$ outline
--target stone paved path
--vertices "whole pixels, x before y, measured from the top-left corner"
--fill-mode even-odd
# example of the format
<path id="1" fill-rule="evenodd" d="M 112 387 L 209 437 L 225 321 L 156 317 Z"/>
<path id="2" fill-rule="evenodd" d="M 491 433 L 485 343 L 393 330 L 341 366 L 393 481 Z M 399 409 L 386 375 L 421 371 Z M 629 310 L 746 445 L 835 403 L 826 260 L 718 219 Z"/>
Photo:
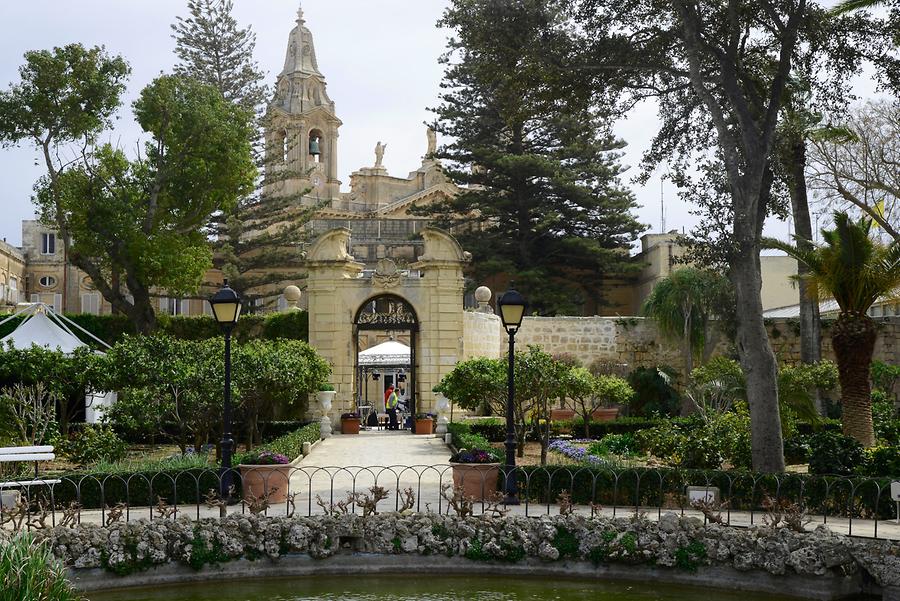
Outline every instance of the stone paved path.
<path id="1" fill-rule="evenodd" d="M 416 497 L 416 509 L 437 508 L 441 484 L 453 481 L 448 461 L 452 453 L 442 438 L 432 435 L 414 435 L 404 431 L 363 431 L 358 435 L 334 435 L 314 446 L 311 453 L 299 462 L 291 479 L 291 490 L 296 494 L 297 511 L 320 512 L 317 495 L 327 504 L 342 500 L 350 492 L 366 492 L 375 484 L 388 490 L 390 495 L 383 503 L 385 507 L 396 507 L 402 505 L 399 492 L 411 487 Z"/>

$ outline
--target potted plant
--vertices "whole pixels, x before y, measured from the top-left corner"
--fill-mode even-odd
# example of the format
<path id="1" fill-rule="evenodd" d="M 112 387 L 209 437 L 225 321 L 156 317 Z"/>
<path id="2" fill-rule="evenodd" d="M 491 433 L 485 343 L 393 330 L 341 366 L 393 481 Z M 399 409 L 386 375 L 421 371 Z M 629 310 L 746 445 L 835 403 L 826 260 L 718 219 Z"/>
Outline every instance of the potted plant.
<path id="1" fill-rule="evenodd" d="M 415 434 L 433 434 L 434 417 L 431 413 L 417 413 L 415 417 Z"/>
<path id="2" fill-rule="evenodd" d="M 336 393 L 334 386 L 328 383 L 320 385 L 318 392 L 316 394 L 316 398 L 323 410 L 323 414 L 327 414 L 330 410 Z"/>
<path id="3" fill-rule="evenodd" d="M 492 451 L 477 449 L 468 450 L 462 449 L 451 457 L 452 472 L 454 487 L 462 487 L 464 495 L 479 500 L 490 500 L 496 495 L 499 471 L 499 463 Z"/>
<path id="4" fill-rule="evenodd" d="M 360 430 L 360 414 L 353 412 L 349 413 L 343 413 L 341 416 L 341 430 L 342 434 L 358 434 Z"/>
<path id="5" fill-rule="evenodd" d="M 289 487 L 289 481 L 292 468 L 290 460 L 287 456 L 270 451 L 259 451 L 243 456 L 238 466 L 240 470 L 244 495 L 261 498 L 267 494 L 269 503 L 281 503 L 286 501 Z"/>

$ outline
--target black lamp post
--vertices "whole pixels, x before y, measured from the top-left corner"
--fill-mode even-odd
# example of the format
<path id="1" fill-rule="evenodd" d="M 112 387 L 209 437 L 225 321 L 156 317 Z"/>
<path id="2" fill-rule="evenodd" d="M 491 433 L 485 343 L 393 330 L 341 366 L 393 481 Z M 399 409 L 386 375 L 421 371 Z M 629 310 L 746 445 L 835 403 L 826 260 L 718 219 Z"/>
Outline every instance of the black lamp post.
<path id="1" fill-rule="evenodd" d="M 506 453 L 505 470 L 506 474 L 505 485 L 505 504 L 518 504 L 515 455 L 516 449 L 516 439 L 513 407 L 515 391 L 514 381 L 515 341 L 515 335 L 521 325 L 526 305 L 524 297 L 515 290 L 511 288 L 498 299 L 498 306 L 503 325 L 509 336 L 508 377 L 508 396 L 506 410 L 506 421 L 507 435 L 505 443 Z"/>
<path id="2" fill-rule="evenodd" d="M 225 341 L 225 375 L 223 417 L 223 437 L 220 444 L 222 460 L 221 471 L 221 493 L 223 498 L 229 497 L 232 479 L 232 456 L 234 448 L 234 441 L 232 437 L 231 374 L 231 334 L 240 314 L 241 308 L 240 296 L 229 286 L 226 278 L 222 288 L 212 296 L 209 300 L 214 316 L 224 333 Z"/>

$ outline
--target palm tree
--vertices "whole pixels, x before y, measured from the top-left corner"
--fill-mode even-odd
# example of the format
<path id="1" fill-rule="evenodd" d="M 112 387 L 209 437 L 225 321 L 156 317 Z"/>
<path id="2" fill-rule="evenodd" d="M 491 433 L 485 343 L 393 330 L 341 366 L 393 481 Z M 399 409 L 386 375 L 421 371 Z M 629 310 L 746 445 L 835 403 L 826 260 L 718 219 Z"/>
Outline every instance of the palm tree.
<path id="1" fill-rule="evenodd" d="M 836 5 L 831 11 L 835 14 L 841 14 L 861 9 L 876 8 L 887 4 L 887 0 L 843 0 Z"/>
<path id="2" fill-rule="evenodd" d="M 643 306 L 643 314 L 656 320 L 661 335 L 681 342 L 684 361 L 683 370 L 685 385 L 688 381 L 693 368 L 695 356 L 699 355 L 701 363 L 705 363 L 715 346 L 712 320 L 726 303 L 731 294 L 731 288 L 727 278 L 716 272 L 687 267 L 672 272 L 656 284 Z M 683 412 L 693 411 L 687 399 L 682 408 Z"/>
<path id="3" fill-rule="evenodd" d="M 806 279 L 810 293 L 814 298 L 833 297 L 841 310 L 831 332 L 832 343 L 839 372 L 844 433 L 856 439 L 867 447 L 875 445 L 871 411 L 870 366 L 877 334 L 876 324 L 866 313 L 878 298 L 894 294 L 900 283 L 900 243 L 883 244 L 870 236 L 872 220 L 864 216 L 854 222 L 845 211 L 834 213 L 835 230 L 821 230 L 825 244 L 800 247 L 776 240 L 766 239 L 766 246 L 786 252 L 808 268 L 808 273 L 800 277 Z"/>

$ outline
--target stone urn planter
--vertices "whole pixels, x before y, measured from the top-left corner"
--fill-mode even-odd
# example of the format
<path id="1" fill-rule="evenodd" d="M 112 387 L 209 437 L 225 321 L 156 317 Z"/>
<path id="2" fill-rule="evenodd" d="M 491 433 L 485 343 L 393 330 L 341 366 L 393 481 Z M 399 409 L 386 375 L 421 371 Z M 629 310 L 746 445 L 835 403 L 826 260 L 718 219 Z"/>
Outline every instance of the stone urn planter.
<path id="1" fill-rule="evenodd" d="M 331 409 L 334 398 L 337 392 L 333 390 L 321 390 L 316 393 L 316 398 L 319 403 L 323 413 L 323 415 L 328 415 Z"/>
<path id="2" fill-rule="evenodd" d="M 419 417 L 417 416 L 415 420 L 415 434 L 420 435 L 429 434 L 433 434 L 434 423 L 433 418 L 429 416 L 427 417 Z"/>
<path id="3" fill-rule="evenodd" d="M 361 422 L 361 420 L 359 416 L 352 414 L 344 414 L 341 418 L 341 432 L 346 435 L 353 434 L 359 434 Z"/>
<path id="4" fill-rule="evenodd" d="M 619 412 L 619 408 L 600 408 L 595 410 L 592 414 L 592 418 L 594 421 L 603 422 L 611 421 L 615 420 L 618 416 Z"/>
<path id="5" fill-rule="evenodd" d="M 239 468 L 241 475 L 243 494 L 246 500 L 251 495 L 257 498 L 261 498 L 268 493 L 268 503 L 282 503 L 286 501 L 289 488 L 289 481 L 292 468 L 291 464 L 265 465 L 241 464 Z"/>
<path id="6" fill-rule="evenodd" d="M 454 488 L 462 486 L 464 495 L 479 500 L 491 500 L 496 496 L 500 463 L 452 463 L 452 472 Z"/>

